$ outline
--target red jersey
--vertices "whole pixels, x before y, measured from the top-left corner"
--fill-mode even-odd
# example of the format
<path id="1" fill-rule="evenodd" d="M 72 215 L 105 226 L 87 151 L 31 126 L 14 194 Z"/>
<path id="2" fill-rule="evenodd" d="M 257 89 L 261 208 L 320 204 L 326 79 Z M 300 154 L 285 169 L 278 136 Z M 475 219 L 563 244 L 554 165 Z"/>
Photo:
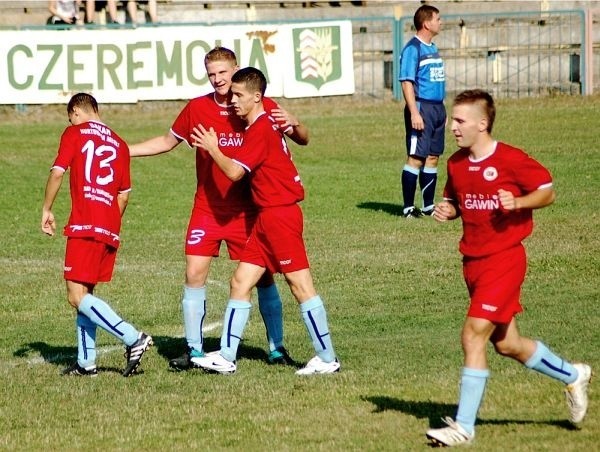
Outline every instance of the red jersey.
<path id="1" fill-rule="evenodd" d="M 125 142 L 113 131 L 101 122 L 91 121 L 78 125 L 69 126 L 62 134 L 58 155 L 52 167 L 66 171 L 70 167 L 70 192 L 72 205 L 70 217 L 63 233 L 69 237 L 91 237 L 117 248 L 119 244 L 119 235 L 121 224 L 121 215 L 117 199 L 117 194 L 127 192 L 131 189 L 129 148 Z"/>
<path id="2" fill-rule="evenodd" d="M 220 150 L 227 156 L 231 158 L 238 152 L 244 140 L 245 122 L 236 115 L 232 105 L 223 106 L 218 104 L 214 98 L 214 92 L 191 100 L 180 113 L 171 127 L 171 131 L 177 138 L 185 141 L 191 147 L 193 128 L 201 124 L 208 130 L 212 127 L 216 131 Z M 222 172 L 208 153 L 201 150 L 196 150 L 196 162 L 197 188 L 195 196 L 195 207 L 199 207 L 219 215 L 228 216 L 252 209 L 250 190 L 247 178 L 234 183 Z M 279 107 L 272 99 L 264 99 L 265 110 L 269 111 Z"/>
<path id="3" fill-rule="evenodd" d="M 243 146 L 232 159 L 243 166 L 250 176 L 250 184 L 254 203 L 260 208 L 290 205 L 298 202 L 304 199 L 304 190 L 297 170 L 293 164 L 291 154 L 285 139 L 274 119 L 263 111 L 246 130 Z"/>
<path id="4" fill-rule="evenodd" d="M 463 234 L 459 247 L 461 254 L 470 257 L 478 257 L 487 256 L 510 248 L 518 244 L 533 231 L 532 209 L 521 209 L 514 211 L 506 211 L 501 206 L 497 194 L 499 189 L 510 191 L 518 198 L 537 189 L 551 187 L 552 177 L 548 170 L 521 150 L 510 146 L 504 143 L 498 142 L 494 151 L 491 155 L 476 161 L 471 158 L 468 150 L 461 149 L 452 155 L 448 162 L 448 178 L 444 191 L 444 197 L 458 203 L 463 224 Z"/>

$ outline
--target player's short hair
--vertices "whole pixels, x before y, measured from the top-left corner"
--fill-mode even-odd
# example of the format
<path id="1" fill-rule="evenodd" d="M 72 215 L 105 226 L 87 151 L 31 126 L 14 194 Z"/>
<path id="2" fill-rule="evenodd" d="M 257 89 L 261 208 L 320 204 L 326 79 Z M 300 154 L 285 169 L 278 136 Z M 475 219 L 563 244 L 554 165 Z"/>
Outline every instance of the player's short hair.
<path id="1" fill-rule="evenodd" d="M 233 51 L 224 47 L 218 46 L 207 52 L 205 56 L 204 61 L 205 67 L 209 62 L 222 61 L 226 61 L 231 62 L 233 66 L 237 66 L 237 57 Z"/>
<path id="2" fill-rule="evenodd" d="M 435 14 L 439 14 L 439 10 L 434 6 L 425 4 L 419 7 L 416 11 L 413 18 L 413 22 L 416 30 L 422 30 L 424 23 L 432 19 Z"/>
<path id="3" fill-rule="evenodd" d="M 75 106 L 86 112 L 98 114 L 98 104 L 95 98 L 91 95 L 87 93 L 78 93 L 72 96 L 67 106 L 67 113 L 70 114 L 74 112 Z"/>
<path id="4" fill-rule="evenodd" d="M 465 90 L 457 95 L 454 100 L 454 105 L 469 104 L 477 104 L 481 107 L 488 120 L 487 132 L 491 134 L 495 119 L 496 111 L 495 104 L 492 96 L 487 91 L 479 89 L 474 89 L 470 90 Z"/>
<path id="5" fill-rule="evenodd" d="M 263 97 L 266 91 L 267 83 L 266 78 L 260 70 L 253 67 L 247 67 L 237 71 L 232 77 L 232 83 L 237 83 L 244 84 L 249 91 L 260 92 Z"/>

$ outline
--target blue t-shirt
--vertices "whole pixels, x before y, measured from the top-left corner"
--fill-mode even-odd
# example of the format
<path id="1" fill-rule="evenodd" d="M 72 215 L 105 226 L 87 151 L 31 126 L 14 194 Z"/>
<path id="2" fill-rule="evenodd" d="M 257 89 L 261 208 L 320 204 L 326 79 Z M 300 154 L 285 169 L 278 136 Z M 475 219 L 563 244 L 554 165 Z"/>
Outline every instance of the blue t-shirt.
<path id="1" fill-rule="evenodd" d="M 413 82 L 415 89 L 415 94 L 418 100 L 441 102 L 445 99 L 445 74 L 443 61 L 439 54 L 437 47 L 432 43 L 428 45 L 415 36 L 407 43 L 401 53 L 400 62 L 399 81 L 409 81 Z"/>

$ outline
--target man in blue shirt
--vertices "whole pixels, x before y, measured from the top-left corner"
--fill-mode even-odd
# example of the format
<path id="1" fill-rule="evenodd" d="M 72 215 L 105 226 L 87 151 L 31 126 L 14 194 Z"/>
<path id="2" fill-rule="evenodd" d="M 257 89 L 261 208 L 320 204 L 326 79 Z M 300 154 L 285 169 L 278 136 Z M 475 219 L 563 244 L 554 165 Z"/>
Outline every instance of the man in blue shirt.
<path id="1" fill-rule="evenodd" d="M 407 160 L 402 172 L 403 214 L 404 218 L 416 218 L 433 213 L 435 189 L 437 180 L 437 167 L 440 156 L 443 152 L 446 117 L 445 107 L 443 103 L 445 96 L 445 78 L 444 65 L 437 48 L 432 40 L 441 30 L 441 19 L 438 9 L 430 5 L 422 5 L 414 14 L 414 24 L 417 31 L 415 36 L 406 44 L 401 53 L 399 77 L 405 102 L 404 116 L 406 133 Z M 416 208 L 414 204 L 417 181 L 422 189 L 423 210 Z"/>

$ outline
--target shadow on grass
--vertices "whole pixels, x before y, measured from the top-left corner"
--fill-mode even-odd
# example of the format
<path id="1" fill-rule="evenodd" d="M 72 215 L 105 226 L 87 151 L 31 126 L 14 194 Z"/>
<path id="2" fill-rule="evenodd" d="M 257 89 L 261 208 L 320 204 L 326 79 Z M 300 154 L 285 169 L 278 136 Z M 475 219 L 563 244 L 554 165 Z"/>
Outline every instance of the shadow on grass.
<path id="1" fill-rule="evenodd" d="M 378 413 L 390 410 L 399 411 L 417 418 L 424 419 L 428 419 L 429 427 L 436 428 L 445 426 L 441 419 L 447 416 L 452 416 L 456 413 L 457 405 L 455 404 L 440 403 L 428 401 L 427 402 L 402 400 L 384 396 L 364 396 L 360 398 L 375 405 L 373 412 Z M 481 419 L 477 418 L 477 425 L 512 425 L 543 424 L 557 427 L 569 430 L 577 429 L 568 420 L 547 420 L 543 421 L 512 419 Z"/>
<path id="2" fill-rule="evenodd" d="M 361 209 L 367 209 L 375 211 L 379 211 L 384 212 L 390 215 L 397 216 L 402 216 L 403 212 L 403 206 L 399 204 L 386 203 L 378 202 L 364 202 L 357 204 L 357 207 Z"/>
<path id="3" fill-rule="evenodd" d="M 153 336 L 154 343 L 158 354 L 168 360 L 181 356 L 185 351 L 187 346 L 185 338 L 164 336 Z M 238 359 L 259 360 L 267 363 L 268 357 L 266 350 L 262 348 L 246 345 L 243 340 L 239 347 L 238 354 Z M 205 338 L 204 343 L 204 350 L 209 352 L 220 349 L 220 338 Z M 298 368 L 303 365 L 295 361 L 290 366 Z"/>
<path id="4" fill-rule="evenodd" d="M 34 342 L 24 345 L 13 353 L 13 356 L 20 358 L 28 358 L 31 353 L 40 355 L 43 362 L 56 365 L 59 367 L 66 367 L 74 363 L 77 358 L 77 351 L 76 347 L 70 346 L 55 346 L 42 342 Z M 122 369 L 111 367 L 106 367 L 98 366 L 98 372 L 108 372 L 121 373 Z"/>

